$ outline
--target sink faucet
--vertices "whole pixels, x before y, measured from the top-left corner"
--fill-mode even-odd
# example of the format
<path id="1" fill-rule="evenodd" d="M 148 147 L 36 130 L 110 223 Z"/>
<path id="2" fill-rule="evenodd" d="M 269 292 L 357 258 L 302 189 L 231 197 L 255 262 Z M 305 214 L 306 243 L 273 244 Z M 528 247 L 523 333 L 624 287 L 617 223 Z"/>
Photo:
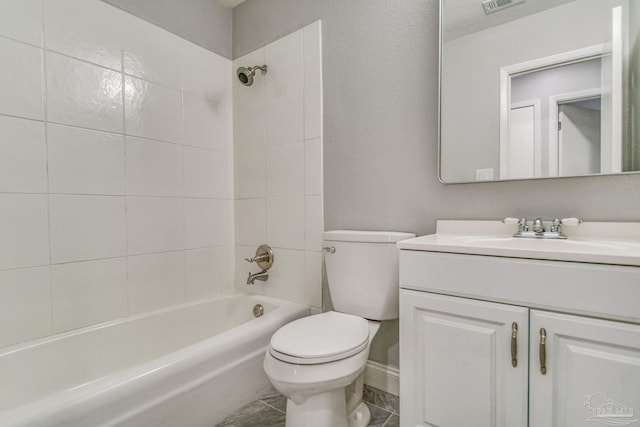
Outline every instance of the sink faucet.
<path id="1" fill-rule="evenodd" d="M 249 273 L 247 279 L 246 284 L 249 285 L 253 285 L 255 281 L 256 280 L 263 281 L 267 281 L 269 276 L 266 270 L 263 270 L 255 274 Z"/>
<path id="2" fill-rule="evenodd" d="M 549 231 L 546 231 L 542 218 L 539 217 L 534 220 L 530 231 L 525 218 L 520 219 L 516 218 L 505 218 L 501 221 L 505 224 L 518 224 L 518 232 L 513 235 L 513 237 L 524 238 L 562 239 L 568 238 L 561 233 L 561 226 L 576 226 L 581 224 L 582 220 L 575 218 L 554 219 L 551 224 Z"/>

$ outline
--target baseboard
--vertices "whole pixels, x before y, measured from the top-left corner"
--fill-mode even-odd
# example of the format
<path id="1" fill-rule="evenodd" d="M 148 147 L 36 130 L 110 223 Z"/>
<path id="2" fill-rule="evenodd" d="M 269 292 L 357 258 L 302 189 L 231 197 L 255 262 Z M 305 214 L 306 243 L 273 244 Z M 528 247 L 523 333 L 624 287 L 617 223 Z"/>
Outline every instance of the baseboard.
<path id="1" fill-rule="evenodd" d="M 391 366 L 385 365 L 369 360 L 366 364 L 364 374 L 364 380 L 365 384 L 394 395 L 399 396 L 399 369 Z"/>

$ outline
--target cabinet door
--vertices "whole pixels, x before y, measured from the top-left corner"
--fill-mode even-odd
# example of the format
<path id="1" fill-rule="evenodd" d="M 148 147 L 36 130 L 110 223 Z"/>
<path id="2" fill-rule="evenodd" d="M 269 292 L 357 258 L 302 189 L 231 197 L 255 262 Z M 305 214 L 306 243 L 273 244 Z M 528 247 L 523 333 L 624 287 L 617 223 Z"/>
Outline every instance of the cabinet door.
<path id="1" fill-rule="evenodd" d="M 528 309 L 526 308 L 406 290 L 400 290 L 400 352 L 401 398 L 401 425 L 407 427 L 421 426 L 440 427 L 518 427 L 527 425 L 528 327 Z M 516 323 L 517 364 L 513 367 L 511 354 L 512 338 L 512 328 Z"/>
<path id="2" fill-rule="evenodd" d="M 640 326 L 617 322 L 531 310 L 530 426 L 541 427 L 615 426 L 640 425 Z M 544 348 L 546 375 L 541 372 L 541 328 L 546 336 Z"/>

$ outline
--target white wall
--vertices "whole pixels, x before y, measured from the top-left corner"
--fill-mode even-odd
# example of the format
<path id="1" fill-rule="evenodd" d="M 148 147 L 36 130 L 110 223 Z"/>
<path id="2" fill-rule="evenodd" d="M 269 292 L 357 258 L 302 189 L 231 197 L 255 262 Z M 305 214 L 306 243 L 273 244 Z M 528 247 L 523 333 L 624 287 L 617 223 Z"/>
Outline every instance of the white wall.
<path id="1" fill-rule="evenodd" d="M 233 201 L 230 61 L 97 0 L 3 0 L 0 5 L 0 243 L 0 347 L 232 289 Z"/>
<path id="2" fill-rule="evenodd" d="M 232 68 L 267 64 L 268 74 L 257 73 L 253 85 L 247 88 L 234 79 L 234 117 L 236 244 L 236 284 L 237 288 L 321 308 L 321 299 L 323 210 L 322 205 L 322 138 L 321 29 L 320 22 L 316 22 L 235 60 Z M 257 281 L 251 286 L 245 286 L 247 274 L 259 271 L 255 264 L 249 264 L 242 259 L 254 257 L 256 248 L 264 242 L 274 249 L 275 261 L 266 283 Z"/>
<path id="3" fill-rule="evenodd" d="M 564 52 L 611 41 L 611 9 L 616 1 L 578 0 L 552 9 L 450 41 L 444 44 L 443 51 L 442 111 L 441 136 L 444 142 L 442 148 L 442 176 L 445 182 L 474 181 L 476 168 L 494 168 L 495 176 L 499 176 L 499 102 L 500 92 L 499 69 L 503 67 Z"/>

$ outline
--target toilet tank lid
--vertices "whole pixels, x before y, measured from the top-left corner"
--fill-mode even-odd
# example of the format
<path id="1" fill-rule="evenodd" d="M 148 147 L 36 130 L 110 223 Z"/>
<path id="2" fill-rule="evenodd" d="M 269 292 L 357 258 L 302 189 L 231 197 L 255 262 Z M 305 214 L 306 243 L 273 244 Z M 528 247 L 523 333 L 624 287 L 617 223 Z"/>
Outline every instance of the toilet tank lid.
<path id="1" fill-rule="evenodd" d="M 357 242 L 380 243 L 393 243 L 407 239 L 414 238 L 415 234 L 411 233 L 384 231 L 367 231 L 345 230 L 324 231 L 323 237 L 325 241 L 340 241 Z"/>

